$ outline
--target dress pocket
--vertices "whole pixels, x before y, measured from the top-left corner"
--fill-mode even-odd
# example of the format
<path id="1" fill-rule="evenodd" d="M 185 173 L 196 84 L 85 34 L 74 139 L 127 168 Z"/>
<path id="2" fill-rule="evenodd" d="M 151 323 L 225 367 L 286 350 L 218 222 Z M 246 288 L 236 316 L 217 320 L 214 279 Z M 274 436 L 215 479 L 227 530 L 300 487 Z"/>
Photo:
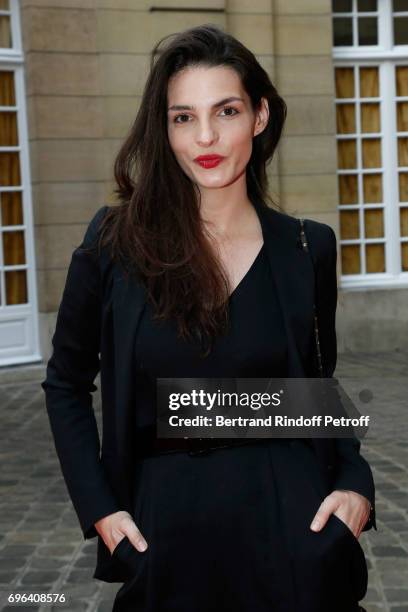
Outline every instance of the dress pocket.
<path id="1" fill-rule="evenodd" d="M 367 565 L 364 552 L 358 540 L 348 526 L 342 520 L 332 513 L 324 527 L 315 535 L 309 528 L 309 523 L 317 511 L 320 504 L 331 491 L 327 486 L 316 457 L 312 449 L 302 440 L 294 439 L 291 444 L 296 463 L 296 467 L 303 480 L 298 482 L 298 488 L 306 501 L 304 505 L 306 516 L 305 525 L 306 554 L 310 555 L 310 564 L 317 563 L 318 571 L 325 572 L 326 581 L 334 591 L 337 582 L 345 580 L 344 585 L 345 590 L 349 591 L 354 601 L 358 601 L 364 597 L 367 590 L 368 576 Z M 315 544 L 312 548 L 310 543 L 317 535 Z"/>
<path id="2" fill-rule="evenodd" d="M 125 535 L 119 542 L 112 551 L 111 556 L 113 558 L 117 556 L 119 550 L 126 544 L 126 539 L 128 543 L 129 541 L 129 540 L 127 536 Z"/>
<path id="3" fill-rule="evenodd" d="M 368 573 L 367 564 L 364 551 L 358 539 L 344 521 L 334 514 L 332 514 L 331 518 L 343 534 L 350 546 L 350 564 L 349 562 L 350 579 L 352 584 L 356 599 L 361 600 L 366 594 L 368 583 Z"/>
<path id="4" fill-rule="evenodd" d="M 112 553 L 112 559 L 115 559 L 123 568 L 126 575 L 126 579 L 134 578 L 141 573 L 143 567 L 146 560 L 149 549 L 149 547 L 143 552 L 137 550 L 130 541 L 128 537 L 124 536 L 116 546 Z"/>
<path id="5" fill-rule="evenodd" d="M 335 514 L 333 513 L 332 515 L 334 520 L 335 520 L 347 535 L 347 536 L 353 544 L 354 547 L 358 549 L 365 561 L 365 555 L 361 545 L 358 539 L 351 530 L 346 523 Z"/>

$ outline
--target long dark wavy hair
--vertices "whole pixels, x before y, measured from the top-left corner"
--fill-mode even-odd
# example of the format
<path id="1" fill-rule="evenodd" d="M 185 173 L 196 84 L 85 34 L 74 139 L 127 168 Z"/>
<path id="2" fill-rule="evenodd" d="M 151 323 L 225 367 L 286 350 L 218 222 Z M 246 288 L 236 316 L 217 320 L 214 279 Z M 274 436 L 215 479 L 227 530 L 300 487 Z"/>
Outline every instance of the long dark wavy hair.
<path id="1" fill-rule="evenodd" d="M 267 193 L 267 179 L 266 166 L 271 160 L 281 136 L 287 112 L 286 104 L 251 51 L 235 38 L 214 25 L 205 24 L 162 38 L 151 51 L 150 70 L 135 120 L 115 159 L 114 170 L 119 205 L 110 207 L 101 224 L 99 248 L 109 243 L 113 259 L 124 267 L 125 275 L 135 273 L 146 289 L 148 301 L 154 306 L 155 319 L 172 319 L 176 321 L 179 337 L 200 340 L 204 356 L 208 355 L 213 338 L 227 328 L 229 285 L 227 276 L 212 248 L 199 212 L 200 198 L 197 188 L 179 165 L 169 143 L 167 131 L 167 94 L 169 78 L 187 66 L 228 67 L 236 70 L 256 112 L 263 96 L 269 103 L 269 121 L 264 130 L 253 139 L 252 155 L 246 169 L 247 194 L 249 199 L 268 200 L 275 205 Z"/>

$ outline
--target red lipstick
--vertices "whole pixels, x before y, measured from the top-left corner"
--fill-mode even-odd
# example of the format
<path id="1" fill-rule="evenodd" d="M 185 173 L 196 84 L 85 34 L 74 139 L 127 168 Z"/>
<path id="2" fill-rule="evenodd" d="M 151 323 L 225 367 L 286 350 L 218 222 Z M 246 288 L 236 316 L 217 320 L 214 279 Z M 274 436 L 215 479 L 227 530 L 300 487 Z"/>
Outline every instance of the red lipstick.
<path id="1" fill-rule="evenodd" d="M 212 168 L 217 166 L 224 158 L 225 157 L 218 155 L 214 154 L 212 155 L 205 155 L 199 156 L 194 159 L 194 161 L 204 168 Z"/>

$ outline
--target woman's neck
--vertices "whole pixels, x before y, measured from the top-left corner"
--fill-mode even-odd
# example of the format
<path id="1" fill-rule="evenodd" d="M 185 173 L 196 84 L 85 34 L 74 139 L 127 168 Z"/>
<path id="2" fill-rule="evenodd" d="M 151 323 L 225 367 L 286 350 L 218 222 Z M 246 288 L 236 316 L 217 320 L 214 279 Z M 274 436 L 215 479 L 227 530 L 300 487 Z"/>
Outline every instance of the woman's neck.
<path id="1" fill-rule="evenodd" d="M 246 190 L 235 188 L 235 185 L 231 185 L 225 188 L 201 190 L 201 194 L 200 215 L 208 232 L 212 235 L 221 240 L 225 238 L 238 236 L 249 229 L 256 213 L 252 204 L 247 195 Z"/>

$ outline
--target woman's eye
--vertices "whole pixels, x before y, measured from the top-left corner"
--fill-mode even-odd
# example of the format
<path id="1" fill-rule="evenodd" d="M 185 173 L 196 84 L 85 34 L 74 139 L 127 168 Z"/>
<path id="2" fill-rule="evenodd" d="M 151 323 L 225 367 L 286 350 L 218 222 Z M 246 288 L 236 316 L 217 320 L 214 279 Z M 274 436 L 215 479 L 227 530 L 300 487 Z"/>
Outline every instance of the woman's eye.
<path id="1" fill-rule="evenodd" d="M 185 114 L 178 114 L 174 119 L 174 123 L 185 123 L 189 121 L 180 120 L 178 119 L 185 118 L 189 119 L 189 115 Z M 228 111 L 233 111 L 233 113 L 227 112 L 227 114 L 223 116 L 233 116 L 240 113 L 235 108 L 231 107 L 224 107 L 223 111 L 221 112 Z"/>
<path id="2" fill-rule="evenodd" d="M 225 111 L 234 111 L 234 113 L 234 114 L 230 114 L 226 115 L 229 116 L 234 116 L 235 113 L 236 114 L 238 114 L 238 112 L 235 108 L 231 107 L 226 107 L 222 110 Z"/>
<path id="3" fill-rule="evenodd" d="M 174 122 L 177 123 L 184 123 L 184 121 L 178 121 L 179 118 L 184 117 L 188 117 L 188 115 L 184 114 L 180 114 L 182 115 L 178 115 L 174 118 Z"/>

